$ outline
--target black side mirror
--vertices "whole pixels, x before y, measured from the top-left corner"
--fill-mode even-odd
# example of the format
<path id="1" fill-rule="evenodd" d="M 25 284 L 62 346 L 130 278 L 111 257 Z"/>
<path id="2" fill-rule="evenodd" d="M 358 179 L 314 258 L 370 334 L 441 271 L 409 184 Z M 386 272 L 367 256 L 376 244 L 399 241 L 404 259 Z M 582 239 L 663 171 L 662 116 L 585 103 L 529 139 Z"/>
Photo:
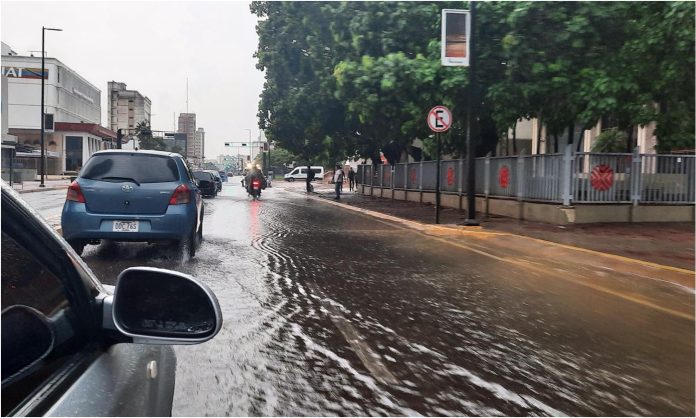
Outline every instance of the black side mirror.
<path id="1" fill-rule="evenodd" d="M 1 317 L 2 329 L 2 381 L 4 386 L 7 379 L 13 379 L 24 375 L 30 371 L 52 352 L 55 339 L 55 334 L 47 318 L 40 312 L 30 307 L 22 305 L 13 305 L 2 311 Z"/>
<path id="2" fill-rule="evenodd" d="M 105 300 L 105 325 L 111 325 L 122 334 L 132 338 L 135 343 L 165 344 L 198 344 L 211 339 L 218 333 L 222 325 L 222 314 L 216 297 L 209 288 L 189 275 L 169 270 L 147 267 L 137 267 L 124 270 L 118 277 L 112 301 Z"/>

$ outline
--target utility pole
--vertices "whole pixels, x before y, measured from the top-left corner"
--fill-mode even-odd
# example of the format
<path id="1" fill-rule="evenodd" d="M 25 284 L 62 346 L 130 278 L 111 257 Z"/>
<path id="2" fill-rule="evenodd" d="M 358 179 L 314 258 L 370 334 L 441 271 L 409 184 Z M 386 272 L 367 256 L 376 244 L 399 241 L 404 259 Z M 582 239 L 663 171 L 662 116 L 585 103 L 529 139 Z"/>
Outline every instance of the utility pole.
<path id="1" fill-rule="evenodd" d="M 46 77 L 45 62 L 45 30 L 56 31 L 62 31 L 62 29 L 54 28 L 47 28 L 42 26 L 42 48 L 41 65 L 42 69 L 41 78 L 41 102 L 40 111 L 41 115 L 40 124 L 40 132 L 41 154 L 40 168 L 41 174 L 39 187 L 45 187 L 46 156 L 45 153 L 45 108 L 44 110 L 45 102 L 45 81 Z"/>
<path id="2" fill-rule="evenodd" d="M 468 226 L 475 226 L 480 224 L 476 219 L 475 206 L 475 149 L 474 142 L 471 136 L 471 125 L 475 119 L 471 113 L 477 109 L 478 99 L 476 86 L 476 82 L 474 42 L 469 39 L 469 65 L 470 77 L 468 89 L 468 94 L 469 98 L 468 102 L 466 136 L 467 141 L 466 145 L 467 151 L 467 217 L 463 223 Z M 475 38 L 476 6 L 476 1 L 470 1 L 471 25 L 470 32 L 471 38 Z"/>

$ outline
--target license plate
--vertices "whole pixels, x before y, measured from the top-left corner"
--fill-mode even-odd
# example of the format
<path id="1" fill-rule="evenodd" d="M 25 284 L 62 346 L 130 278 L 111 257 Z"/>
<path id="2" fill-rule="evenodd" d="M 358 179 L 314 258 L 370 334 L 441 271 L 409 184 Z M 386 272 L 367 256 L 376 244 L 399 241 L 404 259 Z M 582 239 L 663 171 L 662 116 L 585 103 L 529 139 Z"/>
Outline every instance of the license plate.
<path id="1" fill-rule="evenodd" d="M 138 232 L 139 228 L 139 221 L 113 221 L 113 232 Z"/>

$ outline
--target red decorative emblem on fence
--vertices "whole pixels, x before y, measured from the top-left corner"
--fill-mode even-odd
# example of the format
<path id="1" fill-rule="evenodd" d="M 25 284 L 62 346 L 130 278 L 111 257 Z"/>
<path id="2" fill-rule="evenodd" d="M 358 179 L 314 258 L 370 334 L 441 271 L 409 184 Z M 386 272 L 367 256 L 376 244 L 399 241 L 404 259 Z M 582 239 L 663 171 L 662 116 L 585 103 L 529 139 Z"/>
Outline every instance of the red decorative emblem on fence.
<path id="1" fill-rule="evenodd" d="M 500 187 L 504 189 L 508 187 L 509 187 L 510 181 L 510 170 L 508 166 L 504 165 L 499 170 L 498 176 L 498 180 Z"/>
<path id="2" fill-rule="evenodd" d="M 590 181 L 592 188 L 599 191 L 605 191 L 612 187 L 614 179 L 613 177 L 614 173 L 611 167 L 605 164 L 599 164 L 594 167 L 591 172 L 591 176 Z"/>
<path id="3" fill-rule="evenodd" d="M 410 181 L 411 185 L 415 185 L 417 178 L 417 173 L 415 168 L 412 168 L 410 171 Z"/>
<path id="4" fill-rule="evenodd" d="M 447 182 L 448 186 L 453 186 L 455 182 L 455 172 L 454 167 L 449 166 L 447 170 Z"/>

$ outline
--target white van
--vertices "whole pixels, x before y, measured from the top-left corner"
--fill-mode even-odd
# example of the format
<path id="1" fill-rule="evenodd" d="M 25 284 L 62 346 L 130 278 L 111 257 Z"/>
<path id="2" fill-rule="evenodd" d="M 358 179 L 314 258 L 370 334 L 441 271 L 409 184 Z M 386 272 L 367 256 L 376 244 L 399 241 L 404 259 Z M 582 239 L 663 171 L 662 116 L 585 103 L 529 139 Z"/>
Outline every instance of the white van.
<path id="1" fill-rule="evenodd" d="M 307 166 L 300 166 L 295 168 L 289 173 L 284 175 L 285 181 L 291 182 L 296 180 L 305 180 L 307 177 Z M 324 173 L 324 168 L 321 166 L 310 166 L 311 170 L 314 171 L 315 175 L 314 180 L 319 181 L 323 179 Z"/>

